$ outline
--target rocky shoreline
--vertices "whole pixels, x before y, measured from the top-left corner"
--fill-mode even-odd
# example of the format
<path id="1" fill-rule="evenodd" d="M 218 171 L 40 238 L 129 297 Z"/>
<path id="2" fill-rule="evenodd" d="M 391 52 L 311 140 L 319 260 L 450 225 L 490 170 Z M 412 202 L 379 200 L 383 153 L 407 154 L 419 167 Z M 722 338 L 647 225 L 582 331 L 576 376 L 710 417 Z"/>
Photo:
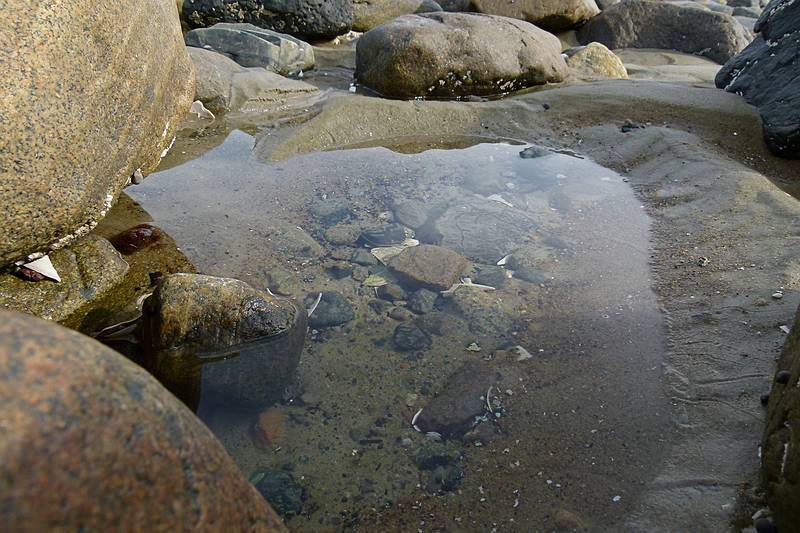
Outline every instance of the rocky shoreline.
<path id="1" fill-rule="evenodd" d="M 159 0 L 132 7 L 91 7 L 77 0 L 73 10 L 56 6 L 25 14 L 15 1 L 0 9 L 14 24 L 1 31 L 3 68 L 17 71 L 0 102 L 7 150 L 0 150 L 2 228 L 0 394 L 6 398 L 0 443 L 6 477 L 0 496 L 14 510 L 3 517 L 19 531 L 87 524 L 100 529 L 119 527 L 284 530 L 472 530 L 793 531 L 797 520 L 798 431 L 797 266 L 791 248 L 798 213 L 795 35 L 800 29 L 800 11 L 791 0 L 668 1 L 642 0 L 299 1 Z M 591 416 L 608 419 L 610 428 L 590 437 L 595 471 L 574 462 Z M 169 452 L 182 460 L 182 471 L 131 454 L 136 439 L 157 455 Z M 79 45 L 80 31 L 54 32 L 61 25 L 91 19 L 91 41 Z M 84 468 L 111 455 L 118 457 L 115 471 Z M 50 459 L 72 474 L 45 473 L 39 464 Z M 25 313 L 95 337 L 114 350 Z M 628 202 L 638 202 L 649 222 L 637 222 Z M 525 346 L 556 350 L 560 359 L 529 352 Z M 105 424 L 106 437 L 90 443 L 85 437 Z M 143 27 L 133 46 L 121 29 Z M 648 414 L 648 422 L 624 417 L 628 409 Z M 158 498 L 174 501 L 171 510 L 154 511 Z M 593 322 L 619 304 L 611 323 Z M 48 494 L 73 494 L 60 508 Z M 157 486 L 148 497 L 132 480 Z M 558 408 L 568 397 L 576 401 L 571 414 Z M 577 392 L 588 378 L 598 390 Z"/>

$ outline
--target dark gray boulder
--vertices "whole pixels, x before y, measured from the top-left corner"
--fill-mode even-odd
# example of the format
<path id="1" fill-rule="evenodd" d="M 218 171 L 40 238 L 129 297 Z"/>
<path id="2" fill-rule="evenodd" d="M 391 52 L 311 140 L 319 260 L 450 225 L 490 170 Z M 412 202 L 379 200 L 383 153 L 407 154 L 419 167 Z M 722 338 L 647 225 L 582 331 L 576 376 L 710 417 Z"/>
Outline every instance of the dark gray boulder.
<path id="1" fill-rule="evenodd" d="M 562 81 L 567 73 L 567 66 L 561 55 L 561 45 L 556 37 L 524 21 L 488 15 L 440 12 L 421 15 L 408 15 L 400 17 L 367 32 L 358 40 L 356 75 L 360 83 L 384 96 L 404 98 L 421 96 L 444 97 L 499 94 L 535 85 Z"/>
<path id="2" fill-rule="evenodd" d="M 717 87 L 744 96 L 747 102 L 759 108 L 762 120 L 765 140 L 771 151 L 778 156 L 795 159 L 800 158 L 800 61 L 800 3 L 789 0 L 775 0 L 766 6 L 755 27 L 758 36 L 746 49 L 726 63 L 719 72 L 715 80 Z"/>
<path id="3" fill-rule="evenodd" d="M 694 7 L 648 0 L 623 0 L 605 10 L 578 31 L 578 38 L 581 43 L 599 42 L 611 49 L 626 48 L 651 48 L 676 50 L 682 52 L 701 55 L 719 63 L 725 62 L 747 46 L 751 38 L 749 32 L 735 19 L 727 14 Z"/>
<path id="4" fill-rule="evenodd" d="M 221 22 L 244 22 L 268 29 L 310 39 L 327 39 L 346 33 L 351 29 L 353 22 L 353 8 L 351 0 L 184 0 L 182 11 L 182 19 L 191 28 L 206 27 Z"/>

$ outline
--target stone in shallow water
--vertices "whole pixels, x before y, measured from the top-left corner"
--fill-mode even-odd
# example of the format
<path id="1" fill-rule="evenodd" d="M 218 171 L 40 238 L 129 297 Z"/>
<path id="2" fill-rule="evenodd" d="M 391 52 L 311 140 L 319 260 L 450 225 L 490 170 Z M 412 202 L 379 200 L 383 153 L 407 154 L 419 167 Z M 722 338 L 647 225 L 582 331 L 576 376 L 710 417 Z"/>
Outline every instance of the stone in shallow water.
<path id="1" fill-rule="evenodd" d="M 287 471 L 264 468 L 260 468 L 251 475 L 250 481 L 261 494 L 274 508 L 280 516 L 288 517 L 300 514 L 307 496 L 306 491 L 302 486 L 298 484 L 293 475 Z"/>
<path id="2" fill-rule="evenodd" d="M 431 348 L 432 344 L 431 337 L 424 331 L 415 325 L 404 323 L 397 326 L 394 332 L 393 341 L 396 348 L 401 351 L 422 351 Z"/>
<path id="3" fill-rule="evenodd" d="M 307 318 L 306 311 L 290 300 L 277 298 L 237 280 L 192 274 L 173 274 L 162 278 L 153 294 L 145 302 L 143 310 L 142 336 L 151 371 L 190 406 L 196 408 L 204 401 L 212 402 L 219 398 L 228 398 L 242 404 L 242 409 L 256 409 L 268 406 L 280 399 L 285 387 L 293 379 L 305 338 Z"/>
<path id="4" fill-rule="evenodd" d="M 328 291 L 322 293 L 322 297 L 319 303 L 309 319 L 309 325 L 314 328 L 330 327 L 343 325 L 355 319 L 355 314 L 351 305 L 341 293 Z M 318 294 L 309 294 L 304 301 L 304 305 L 308 308 L 312 307 L 318 296 Z"/>
<path id="5" fill-rule="evenodd" d="M 0 512 L 3 528 L 12 531 L 40 531 L 69 530 L 114 531 L 122 524 L 135 531 L 178 531 L 227 529 L 245 531 L 286 532 L 281 521 L 246 480 L 218 440 L 192 413 L 146 372 L 117 353 L 91 339 L 48 322 L 0 311 L 0 420 L 13 420 L 13 431 L 0 431 L 0 491 L 3 501 Z"/>
<path id="6" fill-rule="evenodd" d="M 566 64 L 561 55 L 561 45 L 556 37 L 530 24 L 513 19 L 488 15 L 443 12 L 420 15 L 406 15 L 366 32 L 357 43 L 356 76 L 360 83 L 384 96 L 402 98 L 423 96 L 436 97 L 450 97 L 474 95 L 492 95 L 532 86 L 563 80 L 567 72 Z"/>
<path id="7" fill-rule="evenodd" d="M 439 295 L 435 292 L 425 289 L 420 289 L 411 294 L 408 300 L 408 306 L 411 311 L 418 314 L 425 314 L 431 312 L 434 308 L 437 299 Z"/>
<path id="8" fill-rule="evenodd" d="M 457 253 L 446 248 L 432 245 L 420 245 L 405 250 L 389 261 L 389 267 L 405 284 L 412 288 L 426 288 L 433 291 L 441 291 L 449 289 L 453 284 L 457 282 L 468 265 L 468 261 Z"/>
<path id="9" fill-rule="evenodd" d="M 363 246 L 374 247 L 388 246 L 403 242 L 406 238 L 405 228 L 399 224 L 389 224 L 376 228 L 372 228 L 364 230 L 359 237 L 358 244 Z"/>

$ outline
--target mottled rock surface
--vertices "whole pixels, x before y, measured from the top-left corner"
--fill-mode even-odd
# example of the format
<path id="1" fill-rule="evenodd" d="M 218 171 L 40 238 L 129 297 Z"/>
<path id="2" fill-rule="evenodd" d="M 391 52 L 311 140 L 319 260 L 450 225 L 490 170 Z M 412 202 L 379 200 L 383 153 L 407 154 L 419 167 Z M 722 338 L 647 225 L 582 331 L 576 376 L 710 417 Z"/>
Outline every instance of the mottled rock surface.
<path id="1" fill-rule="evenodd" d="M 67 248 L 51 253 L 50 258 L 61 278 L 61 282 L 46 280 L 36 282 L 26 281 L 12 274 L 0 274 L 0 308 L 29 314 L 42 318 L 55 321 L 61 321 L 106 294 L 123 280 L 129 268 L 128 264 L 107 240 L 91 235 L 84 238 Z"/>
<path id="2" fill-rule="evenodd" d="M 774 0 L 765 8 L 755 27 L 758 36 L 746 49 L 726 63 L 716 76 L 716 86 L 743 96 L 750 103 L 758 107 L 762 120 L 765 139 L 772 152 L 779 156 L 796 159 L 800 157 L 800 62 L 800 3 L 784 0 Z"/>
<path id="3" fill-rule="evenodd" d="M 777 366 L 776 376 L 784 372 L 789 372 L 788 380 L 775 378 L 769 398 L 767 420 L 762 446 L 762 476 L 768 499 L 779 531 L 795 532 L 800 504 L 800 386 L 800 314 L 798 314 Z"/>
<path id="4" fill-rule="evenodd" d="M 170 0 L 100 3 L 78 0 L 32 4 L 21 0 L 7 0 L 0 7 L 3 23 L 0 29 L 0 63 L 7 74 L 0 79 L 0 217 L 0 265 L 19 260 L 35 252 L 63 246 L 77 234 L 85 233 L 106 213 L 112 201 L 138 168 L 146 175 L 156 167 L 189 107 L 194 92 L 192 67 L 184 48 L 175 3 Z"/>
<path id="5" fill-rule="evenodd" d="M 453 284 L 457 282 L 468 264 L 467 260 L 461 255 L 446 248 L 432 245 L 421 245 L 408 248 L 390 260 L 389 265 L 393 272 L 411 288 L 424 288 L 434 291 L 441 291 L 449 289 Z"/>
<path id="6" fill-rule="evenodd" d="M 353 30 L 362 32 L 367 31 L 383 23 L 402 15 L 409 14 L 442 11 L 441 5 L 432 0 L 353 0 L 354 19 Z"/>
<path id="7" fill-rule="evenodd" d="M 468 6 L 463 10 L 509 17 L 524 20 L 551 31 L 560 31 L 577 26 L 597 15 L 600 11 L 594 0 L 470 0 Z"/>
<path id="8" fill-rule="evenodd" d="M 280 520 L 243 476 L 214 435 L 150 375 L 117 353 L 88 338 L 41 320 L 0 311 L 0 474 L 0 518 L 8 531 L 117 531 L 121 526 L 138 531 L 202 531 L 227 530 L 270 532 L 287 531 Z"/>
<path id="9" fill-rule="evenodd" d="M 532 86 L 563 80 L 567 72 L 566 64 L 561 56 L 561 45 L 556 37 L 534 26 L 519 20 L 488 15 L 440 12 L 421 15 L 404 15 L 367 32 L 357 41 L 356 76 L 360 83 L 384 96 L 391 97 L 493 95 Z"/>
<path id="10" fill-rule="evenodd" d="M 572 77 L 586 81 L 601 79 L 628 79 L 628 73 L 621 59 L 602 44 L 593 42 L 571 53 L 567 52 L 569 56 L 567 61 Z"/>
<path id="11" fill-rule="evenodd" d="M 182 18 L 191 28 L 206 27 L 220 22 L 247 23 L 264 28 L 305 38 L 314 39 L 332 38 L 348 32 L 352 28 L 353 18 L 353 8 L 351 0 L 183 0 Z"/>
<path id="12" fill-rule="evenodd" d="M 162 278 L 153 295 L 144 302 L 142 336 L 153 373 L 189 405 L 196 407 L 201 400 L 213 401 L 216 397 L 234 399 L 253 409 L 270 405 L 280 398 L 284 389 L 294 376 L 305 339 L 307 316 L 305 310 L 290 300 L 277 298 L 237 280 L 192 274 L 173 274 Z"/>
<path id="13" fill-rule="evenodd" d="M 591 20 L 577 32 L 580 43 L 599 42 L 611 49 L 626 48 L 648 48 L 669 49 L 705 56 L 721 64 L 743 49 L 750 41 L 750 34 L 737 20 L 727 14 L 670 3 L 648 0 L 625 0 L 613 5 Z"/>

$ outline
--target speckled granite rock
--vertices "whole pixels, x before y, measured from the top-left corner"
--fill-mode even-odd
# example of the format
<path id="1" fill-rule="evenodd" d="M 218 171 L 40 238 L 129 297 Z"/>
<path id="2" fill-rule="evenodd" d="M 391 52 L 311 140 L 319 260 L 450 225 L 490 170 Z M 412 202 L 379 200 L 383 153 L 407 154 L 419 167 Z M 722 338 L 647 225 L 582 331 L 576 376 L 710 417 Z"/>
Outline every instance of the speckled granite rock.
<path id="1" fill-rule="evenodd" d="M 353 21 L 353 9 L 351 0 L 183 0 L 182 18 L 191 28 L 206 27 L 221 22 L 239 22 L 250 23 L 260 27 L 311 39 L 320 39 L 331 38 L 349 32 Z"/>
<path id="2" fill-rule="evenodd" d="M 769 398 L 767 420 L 762 446 L 762 471 L 763 483 L 779 531 L 796 531 L 798 515 L 800 508 L 800 386 L 800 312 L 796 316 L 793 329 L 786 343 L 777 367 L 776 375 Z"/>
<path id="3" fill-rule="evenodd" d="M 0 4 L 0 63 L 9 75 L 0 77 L 0 213 L 0 266 L 24 258 L 30 254 L 63 244 L 73 236 L 87 231 L 109 209 L 111 202 L 138 168 L 146 175 L 155 168 L 190 106 L 195 78 L 183 43 L 175 3 L 171 0 L 149 0 L 102 3 L 77 0 L 32 3 L 22 0 L 8 0 Z"/>
<path id="4" fill-rule="evenodd" d="M 446 248 L 432 245 L 420 245 L 409 248 L 390 260 L 389 267 L 402 281 L 412 289 L 423 288 L 435 291 L 441 291 L 449 289 L 453 284 L 457 282 L 468 264 L 466 258 Z"/>
<path id="5" fill-rule="evenodd" d="M 594 0 L 470 0 L 467 11 L 471 11 L 508 17 L 524 20 L 546 29 L 554 31 L 561 31 L 581 24 L 597 15 L 600 11 Z"/>
<path id="6" fill-rule="evenodd" d="M 647 48 L 670 49 L 682 52 L 702 55 L 722 64 L 745 47 L 751 39 L 749 33 L 738 21 L 728 14 L 671 3 L 648 0 L 624 0 L 611 6 L 578 30 L 578 38 L 581 43 L 599 42 L 611 49 L 626 48 Z"/>
<path id="7" fill-rule="evenodd" d="M 56 251 L 50 255 L 51 261 L 63 280 L 58 283 L 47 280 L 35 282 L 25 281 L 12 274 L 0 274 L 0 308 L 29 314 L 54 321 L 61 321 L 104 294 L 121 282 L 128 271 L 129 265 L 107 240 L 90 235 L 84 238 L 67 248 Z"/>
<path id="8" fill-rule="evenodd" d="M 568 57 L 567 62 L 570 69 L 571 76 L 580 80 L 589 81 L 601 79 L 628 79 L 628 73 L 621 59 L 602 44 L 594 42 L 573 51 L 567 50 Z"/>
<path id="9" fill-rule="evenodd" d="M 441 6 L 433 0 L 353 0 L 354 19 L 353 30 L 362 32 L 367 31 L 383 23 L 405 14 L 433 12 L 442 10 Z"/>
<path id="10" fill-rule="evenodd" d="M 249 485 L 213 434 L 146 372 L 118 354 L 87 337 L 40 320 L 0 311 L 0 520 L 7 531 L 113 531 L 122 528 L 138 531 L 236 531 L 286 532 L 285 527 L 253 487 Z"/>
<path id="11" fill-rule="evenodd" d="M 290 300 L 277 298 L 237 280 L 193 274 L 173 274 L 162 278 L 152 296 L 144 302 L 142 329 L 143 346 L 148 353 L 152 373 L 191 407 L 196 408 L 204 401 L 213 402 L 220 397 L 243 403 L 242 408 L 258 409 L 276 402 L 294 375 L 304 343 L 307 326 L 307 311 Z"/>
<path id="12" fill-rule="evenodd" d="M 561 45 L 556 37 L 528 23 L 514 19 L 489 15 L 441 12 L 399 17 L 367 32 L 357 42 L 356 77 L 361 84 L 384 96 L 404 98 L 422 96 L 450 97 L 472 95 L 494 95 L 535 85 L 562 81 L 568 71 L 561 54 Z"/>

